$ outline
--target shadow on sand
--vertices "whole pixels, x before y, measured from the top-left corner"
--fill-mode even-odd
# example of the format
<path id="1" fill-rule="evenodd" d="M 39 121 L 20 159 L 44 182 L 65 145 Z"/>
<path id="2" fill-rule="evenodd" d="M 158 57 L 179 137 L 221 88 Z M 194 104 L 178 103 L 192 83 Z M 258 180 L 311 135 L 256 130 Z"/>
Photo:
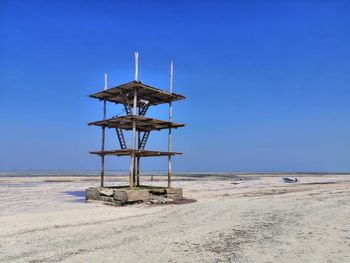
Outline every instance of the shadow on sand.
<path id="1" fill-rule="evenodd" d="M 76 197 L 78 198 L 74 201 L 79 202 L 85 202 L 85 191 L 67 191 L 63 193 L 67 194 L 65 195 L 70 195 Z"/>

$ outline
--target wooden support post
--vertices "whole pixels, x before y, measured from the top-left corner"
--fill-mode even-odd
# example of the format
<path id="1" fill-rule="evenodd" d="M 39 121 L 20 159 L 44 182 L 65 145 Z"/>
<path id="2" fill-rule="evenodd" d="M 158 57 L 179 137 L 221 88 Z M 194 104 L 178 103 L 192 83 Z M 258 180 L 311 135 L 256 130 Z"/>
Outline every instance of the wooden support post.
<path id="1" fill-rule="evenodd" d="M 137 166 L 136 171 L 136 185 L 139 186 L 140 186 L 140 157 L 137 157 L 137 161 L 136 166 Z M 138 144 L 137 148 L 140 150 L 141 144 L 140 131 L 138 131 L 138 140 L 137 138 Z M 140 107 L 137 114 L 140 115 L 141 111 Z"/>
<path id="2" fill-rule="evenodd" d="M 136 170 L 137 174 L 137 186 L 140 186 L 140 157 L 137 157 L 137 172 Z"/>
<path id="3" fill-rule="evenodd" d="M 134 187 L 135 185 L 135 168 L 134 170 L 135 164 L 135 160 L 136 132 L 136 121 L 137 120 L 133 119 L 132 134 L 132 142 L 131 147 L 132 151 L 130 161 L 130 173 L 129 184 L 130 188 Z M 137 88 L 134 88 L 133 108 L 133 115 L 137 115 Z M 138 81 L 138 52 L 135 52 L 135 81 Z"/>
<path id="4" fill-rule="evenodd" d="M 168 188 L 172 187 L 171 186 L 171 184 L 172 168 L 171 155 L 168 155 Z M 170 94 L 172 94 L 173 78 L 173 61 L 171 61 L 170 68 Z M 169 127 L 168 140 L 168 152 L 170 153 L 172 149 L 172 146 L 171 127 Z M 172 122 L 172 103 L 170 100 L 169 105 L 169 122 Z"/>
<path id="5" fill-rule="evenodd" d="M 136 186 L 137 182 L 136 181 L 136 161 L 137 157 L 136 159 L 134 155 L 133 162 L 134 162 L 133 167 L 133 186 Z"/>
<path id="6" fill-rule="evenodd" d="M 102 151 L 101 158 L 101 187 L 104 187 L 104 158 L 105 156 L 103 152 L 105 148 L 105 126 L 102 126 L 102 136 L 101 153 Z M 107 119 L 106 118 L 106 99 L 104 99 L 103 117 L 103 120 Z M 105 74 L 104 77 L 104 90 L 107 90 L 107 74 Z"/>
<path id="7" fill-rule="evenodd" d="M 134 184 L 133 179 L 134 161 L 133 162 L 134 158 L 134 154 L 132 151 L 130 159 L 130 170 L 129 183 L 129 187 L 132 188 Z"/>
<path id="8" fill-rule="evenodd" d="M 101 176 L 100 183 L 101 187 L 104 187 L 104 158 L 105 156 L 103 152 L 104 151 L 105 141 L 105 128 L 103 125 L 102 130 L 102 138 L 101 153 L 102 151 L 101 156 L 101 174 L 100 178 Z"/>

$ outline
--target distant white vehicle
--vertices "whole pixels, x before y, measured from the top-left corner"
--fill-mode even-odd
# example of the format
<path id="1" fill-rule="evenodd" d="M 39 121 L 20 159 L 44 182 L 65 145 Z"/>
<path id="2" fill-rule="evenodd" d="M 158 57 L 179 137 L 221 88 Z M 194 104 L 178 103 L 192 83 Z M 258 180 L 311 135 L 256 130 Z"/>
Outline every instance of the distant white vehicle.
<path id="1" fill-rule="evenodd" d="M 240 179 L 233 179 L 231 180 L 231 184 L 235 184 L 236 185 L 241 183 L 242 182 L 242 178 L 238 178 Z"/>
<path id="2" fill-rule="evenodd" d="M 283 177 L 282 180 L 286 183 L 294 183 L 298 182 L 298 179 L 297 178 Z"/>

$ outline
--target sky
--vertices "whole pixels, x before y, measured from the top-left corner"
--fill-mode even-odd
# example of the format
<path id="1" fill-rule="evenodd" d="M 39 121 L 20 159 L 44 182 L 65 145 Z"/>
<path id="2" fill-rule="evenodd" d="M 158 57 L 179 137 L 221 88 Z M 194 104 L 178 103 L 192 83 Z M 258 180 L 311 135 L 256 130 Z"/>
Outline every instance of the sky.
<path id="1" fill-rule="evenodd" d="M 134 52 L 139 51 L 139 79 L 144 83 L 169 90 L 169 61 L 174 60 L 174 92 L 185 95 L 187 99 L 173 104 L 174 121 L 188 124 L 185 128 L 173 131 L 173 150 L 183 152 L 182 156 L 173 158 L 173 170 L 178 171 L 267 171 L 350 172 L 350 1 L 134 1 L 0 1 L 0 170 L 20 170 L 24 169 L 43 170 L 96 170 L 100 168 L 100 159 L 87 152 L 100 149 L 101 128 L 87 126 L 88 122 L 102 119 L 102 103 L 87 96 L 103 89 L 104 73 L 108 73 L 108 87 L 134 80 Z M 156 150 L 167 150 L 167 131 L 152 132 L 147 147 Z M 144 170 L 166 170 L 167 158 L 145 158 L 141 163 Z M 128 170 L 128 158 L 107 157 L 106 170 Z M 168 104 L 149 110 L 149 116 L 167 120 Z M 109 130 L 106 135 L 106 149 L 119 148 L 115 131 Z M 122 112 L 119 105 L 107 104 L 107 116 L 111 117 Z"/>

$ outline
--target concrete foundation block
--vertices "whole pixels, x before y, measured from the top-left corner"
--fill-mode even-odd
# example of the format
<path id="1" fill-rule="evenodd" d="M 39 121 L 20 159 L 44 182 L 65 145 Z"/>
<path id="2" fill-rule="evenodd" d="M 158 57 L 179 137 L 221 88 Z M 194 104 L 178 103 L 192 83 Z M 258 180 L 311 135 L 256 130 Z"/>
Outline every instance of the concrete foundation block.
<path id="1" fill-rule="evenodd" d="M 114 200 L 114 204 L 118 206 L 122 206 L 126 203 L 123 203 L 117 200 Z"/>
<path id="2" fill-rule="evenodd" d="M 99 189 L 95 188 L 88 188 L 90 189 L 86 189 L 86 200 L 100 200 L 100 196 Z"/>
<path id="3" fill-rule="evenodd" d="M 114 193 L 113 189 L 106 188 L 102 188 L 99 192 L 101 196 L 105 196 L 112 197 Z"/>
<path id="4" fill-rule="evenodd" d="M 167 188 L 165 189 L 166 191 L 166 197 L 171 198 L 177 199 L 178 198 L 182 198 L 183 196 L 182 188 Z"/>
<path id="5" fill-rule="evenodd" d="M 86 190 L 86 200 L 98 200 L 115 204 L 116 205 L 122 205 L 131 204 L 137 202 L 142 202 L 161 203 L 161 204 L 168 203 L 172 203 L 174 200 L 183 198 L 183 193 L 181 188 L 154 188 L 150 187 L 149 189 L 138 188 L 132 189 L 125 187 L 115 187 L 103 188 L 97 187 L 95 188 L 90 188 Z"/>
<path id="6" fill-rule="evenodd" d="M 145 189 L 144 190 L 140 190 L 140 189 L 138 190 L 128 190 L 126 191 L 127 195 L 127 202 L 147 201 L 149 200 L 150 196 L 149 191 Z"/>
<path id="7" fill-rule="evenodd" d="M 100 200 L 107 202 L 109 202 L 114 203 L 114 201 L 113 197 L 109 197 L 101 195 L 100 198 Z"/>
<path id="8" fill-rule="evenodd" d="M 163 188 L 159 189 L 152 189 L 148 190 L 151 195 L 164 195 L 166 194 L 166 190 Z"/>
<path id="9" fill-rule="evenodd" d="M 126 190 L 121 190 L 117 189 L 119 190 L 114 190 L 113 196 L 114 200 L 114 202 L 120 202 L 122 204 L 126 203 L 128 199 L 128 196 Z"/>

